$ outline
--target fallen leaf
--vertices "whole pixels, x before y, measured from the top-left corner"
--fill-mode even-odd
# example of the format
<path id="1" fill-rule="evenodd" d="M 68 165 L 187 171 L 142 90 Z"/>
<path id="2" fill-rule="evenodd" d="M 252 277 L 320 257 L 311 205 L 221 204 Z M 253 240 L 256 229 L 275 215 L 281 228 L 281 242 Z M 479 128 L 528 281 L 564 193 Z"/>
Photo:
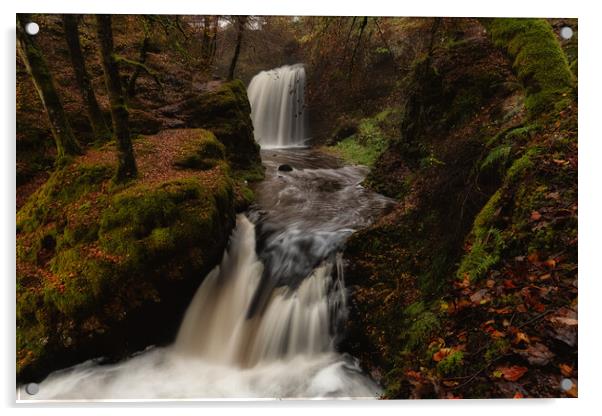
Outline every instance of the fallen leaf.
<path id="1" fill-rule="evenodd" d="M 440 350 L 433 354 L 433 357 L 432 357 L 435 362 L 439 362 L 441 361 L 451 353 L 452 349 L 450 348 L 441 348 Z"/>
<path id="2" fill-rule="evenodd" d="M 493 312 L 494 312 L 498 314 L 503 315 L 512 313 L 512 309 L 509 307 L 505 307 L 503 308 L 495 309 L 491 309 L 488 311 Z"/>
<path id="3" fill-rule="evenodd" d="M 487 302 L 490 300 L 490 296 L 488 294 L 488 290 L 486 289 L 480 289 L 480 290 L 476 292 L 472 295 L 470 297 L 471 302 L 475 304 L 482 304 Z"/>
<path id="4" fill-rule="evenodd" d="M 540 280 L 543 281 L 547 280 L 551 278 L 551 274 L 547 273 L 549 274 L 545 274 L 539 277 Z"/>
<path id="5" fill-rule="evenodd" d="M 570 377 L 572 375 L 573 371 L 573 366 L 572 366 L 568 364 L 560 364 L 559 367 L 562 375 L 566 377 Z"/>
<path id="6" fill-rule="evenodd" d="M 520 355 L 526 358 L 529 364 L 537 366 L 546 366 L 555 355 L 548 349 L 548 347 L 541 343 L 535 343 L 534 345 L 530 345 L 527 349 L 523 351 L 519 351 Z"/>
<path id="7" fill-rule="evenodd" d="M 519 399 L 524 398 L 524 395 L 521 393 L 517 391 L 514 395 L 513 398 L 515 399 Z"/>
<path id="8" fill-rule="evenodd" d="M 578 325 L 578 320 L 576 319 L 564 317 L 554 317 L 550 318 L 550 322 L 558 323 L 570 326 Z"/>
<path id="9" fill-rule="evenodd" d="M 557 263 L 555 259 L 549 259 L 544 262 L 544 265 L 551 269 L 555 268 Z"/>
<path id="10" fill-rule="evenodd" d="M 422 378 L 421 374 L 419 372 L 412 370 L 407 370 L 405 373 L 407 377 L 418 380 Z"/>
<path id="11" fill-rule="evenodd" d="M 498 369 L 501 373 L 504 379 L 508 381 L 516 381 L 522 377 L 529 370 L 525 367 L 517 366 L 512 366 L 510 367 L 499 367 Z"/>
<path id="12" fill-rule="evenodd" d="M 541 219 L 542 215 L 537 211 L 533 211 L 531 214 L 531 220 L 535 221 L 539 221 Z"/>
<path id="13" fill-rule="evenodd" d="M 503 285 L 505 288 L 510 289 L 516 288 L 516 286 L 512 280 L 510 279 L 506 279 L 508 280 L 504 280 Z"/>
<path id="14" fill-rule="evenodd" d="M 529 262 L 534 263 L 540 262 L 539 261 L 539 254 L 536 252 L 532 252 L 534 253 L 529 254 L 527 258 Z"/>
<path id="15" fill-rule="evenodd" d="M 528 335 L 523 332 L 518 331 L 515 336 L 514 343 L 514 344 L 518 344 L 522 342 L 529 343 L 530 343 L 530 341 Z"/>

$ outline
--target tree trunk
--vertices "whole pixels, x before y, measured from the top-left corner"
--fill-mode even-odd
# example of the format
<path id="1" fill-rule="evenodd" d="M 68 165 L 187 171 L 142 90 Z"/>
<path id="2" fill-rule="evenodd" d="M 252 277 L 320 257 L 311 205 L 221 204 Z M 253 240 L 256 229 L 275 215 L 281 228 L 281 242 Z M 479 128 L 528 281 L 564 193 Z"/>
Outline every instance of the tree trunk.
<path id="1" fill-rule="evenodd" d="M 61 160 L 64 156 L 81 154 L 81 149 L 74 135 L 70 125 L 66 117 L 62 103 L 56 89 L 48 67 L 41 51 L 32 35 L 28 35 L 25 31 L 25 25 L 30 22 L 28 14 L 17 14 L 17 50 L 32 80 L 49 120 L 52 134 L 54 138 L 57 150 L 57 161 Z"/>
<path id="2" fill-rule="evenodd" d="M 78 29 L 77 15 L 69 14 L 64 14 L 62 17 L 64 30 L 72 64 L 78 86 L 87 110 L 90 122 L 95 138 L 100 139 L 107 139 L 111 137 L 111 132 L 104 119 L 98 103 L 88 74 L 86 69 L 85 62 L 81 48 Z"/>
<path id="3" fill-rule="evenodd" d="M 135 97 L 136 91 L 136 82 L 142 70 L 143 67 L 137 66 L 129 80 L 127 87 L 127 97 L 131 98 Z M 150 40 L 149 34 L 145 30 L 145 33 L 139 56 L 139 63 L 145 64 L 147 57 L 147 53 L 149 48 Z"/>
<path id="4" fill-rule="evenodd" d="M 118 65 L 115 59 L 113 46 L 112 23 L 110 15 L 96 15 L 96 20 L 97 38 L 100 45 L 101 57 L 107 91 L 109 96 L 111 116 L 118 153 L 118 165 L 115 179 L 119 182 L 124 181 L 137 175 L 137 171 L 130 134 L 128 122 L 128 111 L 126 107 L 120 79 Z"/>
<path id="5" fill-rule="evenodd" d="M 204 63 L 205 62 L 206 64 L 210 56 L 210 41 L 209 16 L 203 16 L 203 32 L 201 40 L 201 52 Z"/>
<path id="6" fill-rule="evenodd" d="M 217 41 L 219 22 L 219 16 L 213 16 L 213 20 L 212 37 L 211 42 L 210 61 L 212 65 L 215 59 L 217 48 Z"/>
<path id="7" fill-rule="evenodd" d="M 234 77 L 235 69 L 240 52 L 243 35 L 244 27 L 246 23 L 247 17 L 245 16 L 236 16 L 236 20 L 238 23 L 238 28 L 236 44 L 234 55 L 230 64 L 228 76 L 228 80 L 232 80 Z"/>

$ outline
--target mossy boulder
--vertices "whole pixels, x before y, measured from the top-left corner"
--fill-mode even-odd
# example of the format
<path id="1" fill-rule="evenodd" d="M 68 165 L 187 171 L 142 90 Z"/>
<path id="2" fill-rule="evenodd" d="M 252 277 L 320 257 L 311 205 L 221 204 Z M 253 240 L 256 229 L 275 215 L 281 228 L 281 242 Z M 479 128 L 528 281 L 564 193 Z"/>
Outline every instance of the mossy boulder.
<path id="1" fill-rule="evenodd" d="M 197 138 L 185 144 L 181 151 L 181 155 L 174 160 L 174 165 L 181 168 L 203 169 L 211 169 L 219 163 L 225 160 L 225 148 L 223 144 L 216 139 L 213 133 L 207 132 L 208 134 L 201 135 Z"/>
<path id="2" fill-rule="evenodd" d="M 219 85 L 215 90 L 209 91 L 181 102 L 170 110 L 178 115 L 184 122 L 187 127 L 200 127 L 212 131 L 220 142 L 225 146 L 226 157 L 235 167 L 244 169 L 255 168 L 261 164 L 258 144 L 254 140 L 252 121 L 250 117 L 251 110 L 244 84 L 239 79 Z"/>
<path id="3" fill-rule="evenodd" d="M 553 110 L 562 110 L 574 100 L 575 88 L 575 77 L 569 66 L 569 62 L 550 25 L 545 19 L 497 18 L 483 20 L 495 44 L 506 50 L 513 60 L 513 67 L 525 89 L 526 96 L 525 105 L 532 117 Z"/>
<path id="4" fill-rule="evenodd" d="M 39 379 L 52 370 L 94 357 L 118 358 L 152 344 L 170 342 L 175 334 L 185 308 L 205 274 L 219 262 L 234 223 L 236 184 L 225 161 L 203 171 L 198 169 L 155 171 L 162 167 L 158 159 L 167 157 L 159 152 L 143 155 L 144 143 L 136 140 L 135 147 L 139 157 L 140 178 L 125 185 L 115 185 L 111 179 L 115 165 L 103 162 L 105 153 L 84 156 L 57 170 L 17 213 L 17 377 L 24 381 Z M 185 149 L 193 149 L 212 159 L 223 158 L 223 147 L 209 131 L 204 134 L 182 134 L 177 143 Z M 179 152 L 166 152 L 176 158 Z M 158 149 L 157 143 L 149 149 Z"/>

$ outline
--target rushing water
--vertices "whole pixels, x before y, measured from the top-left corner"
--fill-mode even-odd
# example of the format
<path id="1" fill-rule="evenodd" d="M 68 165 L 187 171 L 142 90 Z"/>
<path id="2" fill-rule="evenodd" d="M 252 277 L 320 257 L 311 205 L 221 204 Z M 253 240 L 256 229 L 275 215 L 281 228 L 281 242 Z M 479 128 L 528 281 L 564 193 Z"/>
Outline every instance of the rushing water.
<path id="1" fill-rule="evenodd" d="M 251 114 L 255 131 L 255 138 L 262 148 L 278 148 L 296 146 L 303 146 L 308 139 L 308 126 L 304 101 L 305 79 L 305 70 L 302 64 L 297 64 L 260 72 L 254 77 L 248 87 L 248 95 L 252 110 Z"/>
<path id="2" fill-rule="evenodd" d="M 250 211 L 237 217 L 237 222 L 221 264 L 207 275 L 198 289 L 185 315 L 175 342 L 167 347 L 152 347 L 118 364 L 104 365 L 94 360 L 52 374 L 40 384 L 38 394 L 30 396 L 20 388 L 20 397 L 24 399 L 138 399 L 221 398 L 311 398 L 329 397 L 372 398 L 379 396 L 380 388 L 362 372 L 356 359 L 336 350 L 341 324 L 346 318 L 346 296 L 341 253 L 344 242 L 353 231 L 368 224 L 392 203 L 389 199 L 362 188 L 361 183 L 367 172 L 365 167 L 343 165 L 336 159 L 313 150 L 300 148 L 264 150 L 262 155 L 267 177 L 255 187 L 257 202 Z M 293 169 L 280 171 L 282 163 Z"/>

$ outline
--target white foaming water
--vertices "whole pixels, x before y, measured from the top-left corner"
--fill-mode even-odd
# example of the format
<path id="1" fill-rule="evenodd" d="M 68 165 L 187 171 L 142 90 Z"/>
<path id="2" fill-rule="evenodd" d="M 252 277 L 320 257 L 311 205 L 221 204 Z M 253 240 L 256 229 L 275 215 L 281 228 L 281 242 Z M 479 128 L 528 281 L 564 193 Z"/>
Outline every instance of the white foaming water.
<path id="1" fill-rule="evenodd" d="M 288 65 L 267 71 L 262 71 L 254 77 L 248 87 L 248 96 L 251 107 L 251 117 L 253 121 L 255 139 L 262 148 L 277 148 L 303 146 L 308 138 L 307 121 L 304 100 L 305 81 L 306 77 L 304 68 L 302 64 Z"/>
<path id="2" fill-rule="evenodd" d="M 256 255 L 255 226 L 243 215 L 238 215 L 237 225 L 221 264 L 208 275 L 197 291 L 183 321 L 175 344 L 165 348 L 151 348 L 121 363 L 110 365 L 99 365 L 93 360 L 52 374 L 42 382 L 38 395 L 29 396 L 20 388 L 20 397 L 32 399 L 113 399 L 258 398 L 275 398 L 286 397 L 309 398 L 331 397 L 374 398 L 380 393 L 379 387 L 362 373 L 355 358 L 335 352 L 331 322 L 345 315 L 345 293 L 339 255 L 334 262 L 325 260 L 295 288 L 280 286 L 273 290 L 262 311 L 251 316 L 247 315 L 253 295 L 258 290 L 264 266 Z"/>

